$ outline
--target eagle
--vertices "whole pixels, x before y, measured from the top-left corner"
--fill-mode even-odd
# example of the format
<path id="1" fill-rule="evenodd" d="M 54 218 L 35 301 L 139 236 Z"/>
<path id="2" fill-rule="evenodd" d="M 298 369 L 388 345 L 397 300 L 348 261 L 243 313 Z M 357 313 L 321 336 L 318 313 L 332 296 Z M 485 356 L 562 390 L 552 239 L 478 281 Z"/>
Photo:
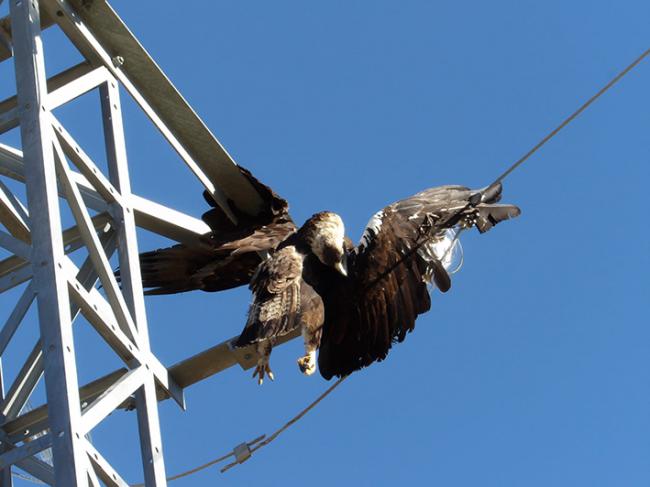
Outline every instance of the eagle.
<path id="1" fill-rule="evenodd" d="M 239 165 L 240 173 L 257 189 L 264 202 L 264 210 L 253 218 L 232 205 L 238 223 L 233 223 L 206 191 L 203 195 L 212 208 L 201 217 L 212 231 L 192 241 L 140 254 L 142 279 L 146 294 L 166 294 L 197 290 L 213 292 L 248 284 L 253 296 L 244 330 L 232 345 L 239 347 L 255 345 L 259 358 L 253 375 L 261 385 L 265 377 L 275 379 L 269 363 L 271 351 L 278 338 L 299 328 L 304 340 L 305 354 L 297 360 L 300 371 L 306 375 L 314 374 L 317 366 L 322 378 L 342 377 L 386 358 L 393 344 L 401 342 L 414 330 L 416 318 L 431 309 L 430 287 L 434 286 L 444 293 L 451 288 L 450 267 L 460 233 L 473 227 L 483 234 L 500 222 L 520 215 L 520 208 L 510 204 L 499 204 L 503 187 L 500 182 L 478 190 L 456 185 L 433 187 L 386 206 L 371 217 L 357 246 L 346 235 L 341 216 L 329 211 L 317 212 L 298 228 L 289 215 L 287 202 Z"/>

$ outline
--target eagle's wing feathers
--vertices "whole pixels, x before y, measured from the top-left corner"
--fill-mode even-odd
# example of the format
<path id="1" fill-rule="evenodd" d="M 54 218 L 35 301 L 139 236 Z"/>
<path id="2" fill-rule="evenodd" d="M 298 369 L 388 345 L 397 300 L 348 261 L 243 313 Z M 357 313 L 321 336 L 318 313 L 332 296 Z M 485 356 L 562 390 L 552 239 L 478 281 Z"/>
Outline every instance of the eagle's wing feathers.
<path id="1" fill-rule="evenodd" d="M 500 188 L 493 189 L 489 200 L 481 199 L 482 193 L 460 186 L 443 186 L 429 189 L 388 206 L 372 217 L 357 248 L 349 254 L 348 266 L 350 278 L 324 287 L 325 317 L 319 360 L 320 373 L 327 379 L 335 375 L 342 376 L 385 358 L 394 342 L 401 342 L 414 327 L 417 316 L 429 310 L 431 303 L 427 286 L 432 280 L 441 291 L 445 292 L 451 287 L 451 280 L 446 268 L 449 250 L 454 243 L 454 233 L 451 229 L 460 224 L 475 224 L 481 232 L 488 230 L 498 222 L 518 215 L 520 210 L 512 205 L 494 205 L 500 195 Z"/>
<path id="2" fill-rule="evenodd" d="M 235 287 L 248 283 L 262 259 L 258 253 L 272 251 L 290 235 L 296 231 L 296 227 L 288 213 L 288 203 L 267 186 L 258 181 L 248 170 L 239 166 L 240 171 L 258 191 L 264 203 L 262 211 L 256 215 L 250 215 L 240 210 L 234 202 L 229 205 L 237 220 L 236 224 L 232 222 L 206 191 L 203 198 L 213 207 L 203 215 L 202 219 L 210 227 L 211 232 L 192 241 L 140 254 L 142 280 L 145 294 L 168 294 L 193 290 L 218 291 Z"/>
<path id="3" fill-rule="evenodd" d="M 235 344 L 239 347 L 288 333 L 298 325 L 300 317 L 301 289 L 301 282 L 303 267 L 303 256 L 297 252 L 294 246 L 287 246 L 276 252 L 259 266 L 250 283 L 250 287 L 254 295 L 253 302 L 250 307 L 246 326 Z"/>

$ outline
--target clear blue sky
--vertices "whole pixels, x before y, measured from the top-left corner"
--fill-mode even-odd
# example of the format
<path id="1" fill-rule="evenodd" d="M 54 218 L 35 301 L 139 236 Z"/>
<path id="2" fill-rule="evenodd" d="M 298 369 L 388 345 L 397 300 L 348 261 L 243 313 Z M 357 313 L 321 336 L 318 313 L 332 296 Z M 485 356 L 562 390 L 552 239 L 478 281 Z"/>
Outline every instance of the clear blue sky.
<path id="1" fill-rule="evenodd" d="M 389 486 L 404 484 L 464 487 L 641 486 L 650 485 L 650 354 L 647 193 L 650 170 L 650 62 L 646 61 L 505 181 L 504 201 L 520 205 L 523 216 L 482 236 L 474 232 L 464 235 L 465 264 L 447 295 L 434 294 L 431 312 L 418 320 L 415 331 L 382 362 L 354 375 L 313 412 L 250 461 L 222 475 L 213 467 L 172 486 Z M 113 6 L 235 159 L 289 200 L 295 220 L 299 222 L 325 208 L 342 214 L 351 238 L 358 239 L 369 216 L 388 203 L 430 186 L 453 183 L 479 187 L 489 182 L 650 45 L 650 2 L 550 1 L 433 2 L 426 1 L 116 2 Z M 237 366 L 186 391 L 188 411 L 183 413 L 169 401 L 160 408 L 168 474 L 174 474 L 217 457 L 239 443 L 276 429 L 329 385 L 319 377 L 303 378 L 295 365 L 301 346 L 297 341 L 276 350 L 271 358 L 277 381 L 260 386 Z M 250 297 L 245 289 L 221 294 L 198 294 L 147 298 L 152 347 L 168 365 L 240 332 Z M 198 217 L 205 209 L 198 183 L 133 106 L 127 102 L 127 139 L 135 192 Z M 130 482 L 141 481 L 134 414 L 117 412 L 94 433 L 94 442 Z M 101 157 L 96 95 L 61 111 L 61 117 L 90 153 Z M 82 381 L 91 380 L 120 364 L 108 353 L 94 349 L 98 341 L 83 325 L 76 330 Z M 45 50 L 58 51 L 48 68 L 54 73 L 78 58 L 61 47 L 61 34 L 47 34 Z M 8 96 L 13 74 L 4 64 L 0 76 L 2 96 Z M 165 242 L 143 233 L 142 250 Z M 18 144 L 15 132 L 0 141 Z M 18 364 L 5 360 L 11 377 Z"/>

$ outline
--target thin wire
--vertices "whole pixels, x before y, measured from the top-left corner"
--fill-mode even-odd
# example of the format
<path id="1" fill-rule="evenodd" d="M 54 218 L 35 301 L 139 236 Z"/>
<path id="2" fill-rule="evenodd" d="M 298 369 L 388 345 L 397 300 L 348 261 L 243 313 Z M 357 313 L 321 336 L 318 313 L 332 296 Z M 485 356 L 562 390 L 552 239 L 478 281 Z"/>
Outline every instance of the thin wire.
<path id="1" fill-rule="evenodd" d="M 340 378 L 325 391 L 299 413 L 268 437 L 263 435 L 245 444 L 250 448 L 249 457 L 256 451 L 274 441 L 278 436 L 303 417 L 312 409 L 339 386 L 348 376 L 344 376 Z M 236 454 L 232 451 L 227 454 L 212 460 L 199 466 L 167 478 L 168 482 L 183 478 L 191 475 L 223 461 Z M 237 460 L 221 469 L 222 473 L 243 462 Z M 143 482 L 138 484 L 131 484 L 131 487 L 146 487 Z"/>
<path id="2" fill-rule="evenodd" d="M 525 154 L 496 179 L 493 184 L 501 182 L 511 173 L 522 164 L 561 130 L 578 116 L 596 100 L 613 86 L 630 71 L 635 67 L 646 57 L 650 54 L 650 48 L 644 52 L 623 70 L 619 73 L 594 95 L 590 98 L 574 112 L 568 117 L 557 127 L 543 138 L 541 141 Z"/>
<path id="3" fill-rule="evenodd" d="M 231 451 L 230 453 L 216 459 L 210 461 L 204 464 L 199 466 L 176 475 L 172 476 L 166 478 L 167 481 L 173 481 L 191 475 L 207 468 L 215 464 L 223 461 L 234 454 Z M 139 483 L 137 484 L 131 484 L 130 487 L 145 487 L 145 483 Z"/>
<path id="4" fill-rule="evenodd" d="M 345 380 L 350 376 L 348 375 L 341 377 L 316 399 L 284 425 L 263 441 L 253 448 L 251 450 L 251 454 L 274 441 L 278 436 L 303 417 L 312 409 L 317 405 L 332 392 Z M 222 473 L 239 463 L 235 462 L 221 469 Z"/>

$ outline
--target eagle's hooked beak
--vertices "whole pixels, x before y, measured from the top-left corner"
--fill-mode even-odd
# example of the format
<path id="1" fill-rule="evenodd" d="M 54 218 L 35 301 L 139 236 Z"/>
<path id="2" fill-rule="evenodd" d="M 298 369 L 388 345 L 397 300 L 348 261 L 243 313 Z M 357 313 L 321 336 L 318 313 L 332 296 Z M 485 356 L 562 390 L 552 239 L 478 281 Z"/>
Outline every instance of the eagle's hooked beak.
<path id="1" fill-rule="evenodd" d="M 347 259 L 345 255 L 344 255 L 340 261 L 334 266 L 337 271 L 341 274 L 346 277 L 348 276 L 347 265 Z"/>

